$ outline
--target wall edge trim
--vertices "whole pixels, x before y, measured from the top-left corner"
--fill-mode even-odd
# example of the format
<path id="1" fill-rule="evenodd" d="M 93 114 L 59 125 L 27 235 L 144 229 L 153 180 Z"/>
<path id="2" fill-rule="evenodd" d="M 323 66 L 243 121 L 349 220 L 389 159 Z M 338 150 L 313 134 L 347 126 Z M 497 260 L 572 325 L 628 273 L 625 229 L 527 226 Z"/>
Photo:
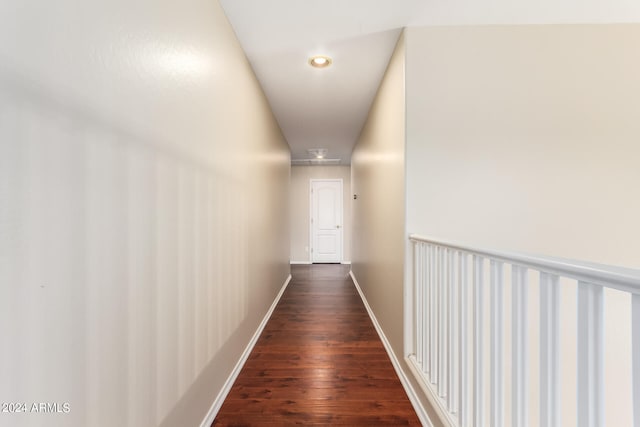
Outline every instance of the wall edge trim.
<path id="1" fill-rule="evenodd" d="M 404 372 L 401 368 L 398 360 L 395 355 L 389 342 L 386 337 L 357 280 L 353 272 L 354 271 L 350 271 L 350 275 L 358 293 L 381 340 L 387 353 L 390 358 L 395 371 L 399 378 L 402 385 L 405 390 L 414 409 L 424 427 L 434 427 L 428 415 L 426 410 L 421 403 L 415 390 L 410 383 Z"/>
<path id="2" fill-rule="evenodd" d="M 225 399 L 252 351 L 266 325 L 292 278 L 290 273 L 263 319 L 252 337 L 225 383 L 213 402 L 208 412 L 199 427 L 207 427 L 211 426 Z"/>

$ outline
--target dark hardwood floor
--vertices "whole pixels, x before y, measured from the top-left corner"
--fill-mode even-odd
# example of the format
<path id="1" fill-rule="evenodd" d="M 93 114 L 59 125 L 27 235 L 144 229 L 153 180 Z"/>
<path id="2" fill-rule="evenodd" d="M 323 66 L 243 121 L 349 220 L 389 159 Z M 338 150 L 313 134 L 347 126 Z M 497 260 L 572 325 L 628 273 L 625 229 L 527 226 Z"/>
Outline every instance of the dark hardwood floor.
<path id="1" fill-rule="evenodd" d="M 399 425 L 421 425 L 348 274 L 349 266 L 335 265 L 314 265 L 310 266 L 292 266 L 292 280 L 219 412 L 213 425 L 220 426 L 344 425 L 355 426 Z"/>

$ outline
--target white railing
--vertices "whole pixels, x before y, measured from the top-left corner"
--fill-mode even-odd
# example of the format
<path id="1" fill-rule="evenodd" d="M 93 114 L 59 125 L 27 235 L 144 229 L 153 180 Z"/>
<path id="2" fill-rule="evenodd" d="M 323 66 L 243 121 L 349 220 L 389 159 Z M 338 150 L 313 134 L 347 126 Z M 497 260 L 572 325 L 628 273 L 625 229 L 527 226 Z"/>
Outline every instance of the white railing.
<path id="1" fill-rule="evenodd" d="M 564 398 L 573 401 L 575 413 L 569 414 L 578 427 L 599 427 L 605 424 L 604 362 L 605 340 L 604 292 L 608 288 L 626 293 L 630 305 L 629 346 L 632 350 L 628 375 L 631 379 L 628 425 L 640 427 L 640 271 L 557 259 L 486 250 L 411 234 L 413 250 L 413 277 L 407 293 L 408 308 L 407 325 L 409 342 L 406 351 L 411 368 L 445 422 L 456 427 L 495 427 L 560 426 Z M 568 341 L 565 327 L 561 329 L 561 316 L 575 309 L 575 328 Z M 575 382 L 568 385 L 560 382 L 565 369 L 574 369 Z M 574 347 L 567 364 L 567 354 L 561 355 L 561 347 L 569 345 Z M 574 308 L 560 297 L 568 292 Z"/>

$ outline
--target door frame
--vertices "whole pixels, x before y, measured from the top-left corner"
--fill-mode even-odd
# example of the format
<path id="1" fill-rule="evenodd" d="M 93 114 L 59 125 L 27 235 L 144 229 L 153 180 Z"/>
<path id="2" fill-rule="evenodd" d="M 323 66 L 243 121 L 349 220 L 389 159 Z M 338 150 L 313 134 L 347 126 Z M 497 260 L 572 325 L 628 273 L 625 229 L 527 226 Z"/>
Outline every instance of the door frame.
<path id="1" fill-rule="evenodd" d="M 342 263 L 344 260 L 344 186 L 342 177 L 333 179 L 327 178 L 311 178 L 309 181 L 309 261 L 312 265 L 314 262 L 313 241 L 313 214 L 314 208 L 313 191 L 313 182 L 340 182 L 340 196 L 339 194 L 341 208 L 340 217 L 341 227 L 339 247 L 340 252 L 339 257 L 341 259 L 335 262 Z"/>

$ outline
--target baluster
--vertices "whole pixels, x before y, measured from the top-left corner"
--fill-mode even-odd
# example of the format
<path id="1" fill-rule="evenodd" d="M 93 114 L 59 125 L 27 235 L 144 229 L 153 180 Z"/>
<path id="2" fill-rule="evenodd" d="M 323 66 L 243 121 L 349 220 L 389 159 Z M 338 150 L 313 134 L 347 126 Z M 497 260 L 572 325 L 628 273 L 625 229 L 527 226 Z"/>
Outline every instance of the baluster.
<path id="1" fill-rule="evenodd" d="M 603 359 L 604 355 L 603 348 L 603 290 L 602 286 L 579 281 L 578 286 L 578 370 L 577 374 L 578 380 L 578 426 L 583 427 L 599 427 L 604 425 L 604 404 Z"/>
<path id="2" fill-rule="evenodd" d="M 409 336 L 411 341 L 407 351 L 415 356 L 415 360 L 419 365 L 420 351 L 419 342 L 421 334 L 419 321 L 421 308 L 420 303 L 420 299 L 418 298 L 420 286 L 420 264 L 419 255 L 423 242 L 411 239 L 413 256 L 412 275 L 412 285 L 409 290 L 409 296 L 406 301 L 411 301 L 411 306 L 412 310 L 411 315 L 411 320 Z"/>
<path id="3" fill-rule="evenodd" d="M 421 325 L 423 333 L 421 343 L 422 361 L 423 371 L 428 372 L 427 366 L 428 354 L 428 336 L 430 332 L 428 329 L 428 322 L 427 320 L 429 315 L 428 310 L 429 310 L 428 303 L 429 305 L 428 294 L 429 290 L 428 286 L 429 270 L 431 267 L 428 262 L 427 256 L 430 245 L 425 242 L 420 256 L 420 260 L 422 281 L 421 304 L 422 308 Z"/>
<path id="4" fill-rule="evenodd" d="M 560 394 L 559 369 L 559 295 L 558 276 L 547 273 L 541 272 L 540 277 L 540 424 L 544 427 L 555 427 L 559 425 L 559 398 Z"/>
<path id="5" fill-rule="evenodd" d="M 431 251 L 431 245 L 425 244 L 424 249 L 421 255 L 421 261 L 423 266 L 422 273 L 424 291 L 422 303 L 423 313 L 422 313 L 424 325 L 424 334 L 422 342 L 423 359 L 422 370 L 429 377 L 430 370 L 429 355 L 429 337 L 431 334 L 431 323 L 429 320 L 430 316 L 429 311 L 429 302 L 430 300 L 429 293 L 431 285 L 430 283 L 431 271 L 431 264 L 429 264 L 429 254 Z"/>
<path id="6" fill-rule="evenodd" d="M 513 348 L 512 355 L 512 426 L 528 427 L 528 330 L 527 326 L 528 316 L 528 304 L 527 300 L 528 278 L 528 271 L 526 267 L 512 266 L 512 344 Z"/>
<path id="7" fill-rule="evenodd" d="M 425 374 L 429 373 L 428 341 L 430 332 L 429 315 L 428 311 L 429 297 L 429 276 L 428 272 L 431 267 L 428 262 L 428 253 L 430 249 L 430 245 L 425 244 L 423 252 L 421 254 L 421 260 L 423 283 L 422 305 L 423 309 L 422 313 L 423 331 L 422 347 L 423 359 L 422 369 Z"/>
<path id="8" fill-rule="evenodd" d="M 483 335 L 483 325 L 484 315 L 483 304 L 484 300 L 483 293 L 484 280 L 483 271 L 483 258 L 474 254 L 474 280 L 473 284 L 474 300 L 474 330 L 473 334 L 474 348 L 473 347 L 474 367 L 473 412 L 474 410 L 473 423 L 474 427 L 480 427 L 484 426 L 484 397 L 483 358 L 484 354 Z"/>
<path id="9" fill-rule="evenodd" d="M 634 410 L 633 417 L 633 427 L 640 427 L 640 295 L 634 294 L 632 296 L 632 372 L 633 394 L 633 406 Z"/>
<path id="10" fill-rule="evenodd" d="M 503 263 L 491 259 L 491 279 L 490 283 L 491 287 L 490 294 L 491 292 L 491 332 L 490 336 L 491 346 L 491 355 L 490 368 L 491 378 L 490 382 L 491 398 L 491 427 L 502 427 L 504 423 L 504 366 L 503 359 L 504 337 L 504 306 L 503 299 L 504 289 L 503 278 Z"/>
<path id="11" fill-rule="evenodd" d="M 468 288 L 467 275 L 467 257 L 465 253 L 460 252 L 458 266 L 459 298 L 458 302 L 459 306 L 458 312 L 459 318 L 459 386 L 458 390 L 459 400 L 458 414 L 460 426 L 464 427 L 468 425 L 468 416 L 467 412 L 468 404 L 467 400 L 469 383 L 468 378 L 467 333 Z"/>
<path id="12" fill-rule="evenodd" d="M 449 368 L 448 401 L 448 408 L 451 413 L 456 413 L 458 406 L 457 400 L 458 396 L 457 390 L 458 378 L 458 365 L 457 361 L 458 349 L 458 315 L 457 311 L 458 305 L 458 298 L 457 283 L 455 279 L 455 250 L 450 250 L 448 262 L 449 310 L 449 328 L 448 351 L 449 357 L 448 364 Z"/>
<path id="13" fill-rule="evenodd" d="M 415 347 L 416 361 L 421 367 L 423 362 L 422 347 L 422 343 L 424 335 L 422 319 L 423 318 L 422 295 L 423 290 L 422 283 L 422 276 L 423 272 L 421 266 L 421 256 L 423 244 L 422 242 L 416 242 L 414 249 L 414 281 L 415 285 L 414 289 L 415 293 L 415 318 L 416 340 Z"/>
<path id="14" fill-rule="evenodd" d="M 432 384 L 436 384 L 438 380 L 437 336 L 438 330 L 438 288 L 437 284 L 438 278 L 438 258 L 439 246 L 433 246 L 430 256 L 430 263 L 432 267 L 430 270 L 431 284 L 431 289 L 430 294 L 431 298 L 430 305 L 430 315 L 431 329 L 429 346 L 430 356 L 430 380 Z"/>
<path id="15" fill-rule="evenodd" d="M 443 247 L 440 253 L 439 265 L 440 275 L 439 279 L 440 297 L 439 305 L 440 309 L 439 314 L 440 314 L 439 327 L 440 327 L 438 349 L 439 347 L 439 377 L 438 388 L 439 396 L 443 398 L 447 396 L 448 375 L 447 368 L 448 356 L 447 351 L 448 329 L 448 305 L 447 300 L 448 296 L 447 281 L 447 259 L 448 249 Z"/>

